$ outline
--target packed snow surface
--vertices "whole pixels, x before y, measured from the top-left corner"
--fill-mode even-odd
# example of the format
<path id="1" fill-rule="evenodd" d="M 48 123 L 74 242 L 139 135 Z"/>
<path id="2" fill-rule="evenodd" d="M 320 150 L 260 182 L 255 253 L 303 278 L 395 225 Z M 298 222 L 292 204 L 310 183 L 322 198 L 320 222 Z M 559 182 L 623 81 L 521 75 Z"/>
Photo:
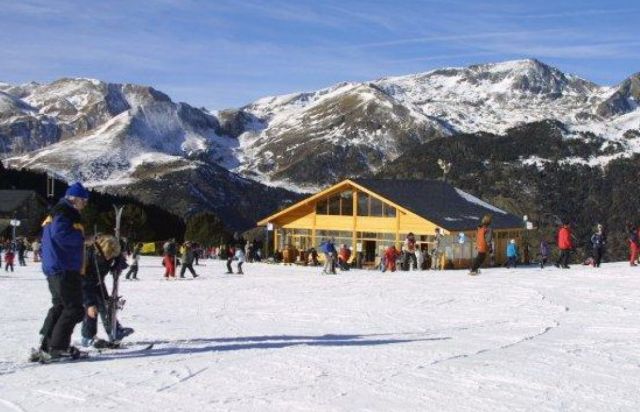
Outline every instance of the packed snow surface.
<path id="1" fill-rule="evenodd" d="M 124 325 L 137 329 L 128 341 L 140 343 L 128 350 L 97 354 L 88 361 L 44 366 L 25 362 L 29 348 L 37 343 L 38 331 L 49 304 L 47 285 L 36 264 L 0 275 L 2 342 L 0 349 L 0 411 L 84 411 L 88 410 L 173 411 L 216 410 L 395 410 L 474 411 L 555 410 L 638 411 L 640 399 L 640 270 L 623 263 L 604 264 L 600 269 L 574 265 L 569 271 L 552 268 L 485 269 L 475 278 L 464 271 L 386 273 L 358 270 L 322 277 L 318 268 L 245 263 L 245 275 L 224 275 L 224 262 L 210 260 L 195 268 L 202 276 L 195 280 L 164 281 L 159 258 L 143 257 L 138 282 L 123 280 L 122 289 L 128 303 L 121 315 Z M 145 352 L 140 349 L 145 343 L 155 342 L 155 347 Z M 79 340 L 79 326 L 73 340 Z"/>

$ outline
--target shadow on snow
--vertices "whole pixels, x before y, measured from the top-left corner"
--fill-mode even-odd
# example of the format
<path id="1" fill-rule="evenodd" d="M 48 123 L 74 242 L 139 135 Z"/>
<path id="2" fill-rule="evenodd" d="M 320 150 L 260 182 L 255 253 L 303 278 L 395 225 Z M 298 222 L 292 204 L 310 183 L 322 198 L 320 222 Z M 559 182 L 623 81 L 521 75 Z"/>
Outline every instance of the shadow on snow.
<path id="1" fill-rule="evenodd" d="M 392 336 L 392 334 L 354 335 L 338 335 L 328 334 L 319 336 L 280 335 L 226 338 L 196 339 L 171 341 L 165 340 L 136 342 L 135 345 L 171 345 L 166 347 L 143 350 L 135 350 L 123 352 L 111 351 L 95 357 L 91 357 L 88 361 L 98 361 L 118 359 L 139 358 L 176 355 L 186 355 L 213 352 L 219 352 L 260 349 L 264 350 L 273 349 L 279 349 L 298 346 L 326 346 L 345 347 L 372 346 L 418 342 L 451 340 L 451 337 L 415 338 L 397 338 L 377 339 L 375 337 Z"/>

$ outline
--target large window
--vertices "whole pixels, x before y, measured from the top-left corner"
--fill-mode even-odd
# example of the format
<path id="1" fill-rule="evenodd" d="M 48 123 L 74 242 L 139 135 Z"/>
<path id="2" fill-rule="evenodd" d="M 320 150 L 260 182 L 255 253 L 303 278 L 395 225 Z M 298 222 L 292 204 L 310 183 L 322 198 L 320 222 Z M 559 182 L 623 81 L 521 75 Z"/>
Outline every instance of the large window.
<path id="1" fill-rule="evenodd" d="M 382 210 L 383 212 L 383 202 L 380 200 L 376 198 L 371 197 L 370 200 L 370 211 L 369 215 L 375 217 L 382 217 L 383 215 Z"/>
<path id="2" fill-rule="evenodd" d="M 369 196 L 367 193 L 359 192 L 358 195 L 358 211 L 357 215 L 360 216 L 369 216 Z"/>
<path id="3" fill-rule="evenodd" d="M 349 191 L 342 192 L 340 195 L 341 201 L 341 215 L 350 216 L 354 215 L 353 214 L 353 192 L 349 190 Z"/>
<path id="4" fill-rule="evenodd" d="M 334 215 L 353 216 L 353 192 L 350 190 L 332 195 L 324 199 L 319 200 L 316 204 L 316 214 L 321 215 Z"/>
<path id="5" fill-rule="evenodd" d="M 358 192 L 358 216 L 387 217 L 396 217 L 396 209 L 393 207 L 376 198 L 370 196 L 366 193 Z"/>
<path id="6" fill-rule="evenodd" d="M 335 194 L 328 198 L 328 214 L 331 215 L 339 215 L 340 213 L 340 202 L 341 198 L 339 194 Z"/>

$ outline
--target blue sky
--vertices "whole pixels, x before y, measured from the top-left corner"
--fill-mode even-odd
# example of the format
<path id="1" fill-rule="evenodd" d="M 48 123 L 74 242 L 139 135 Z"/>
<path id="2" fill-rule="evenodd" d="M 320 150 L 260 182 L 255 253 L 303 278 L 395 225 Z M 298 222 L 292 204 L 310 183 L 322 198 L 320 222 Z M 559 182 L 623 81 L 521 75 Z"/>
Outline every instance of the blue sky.
<path id="1" fill-rule="evenodd" d="M 640 18 L 640 1 L 548 0 L 527 1 L 509 0 L 470 1 L 460 0 L 386 1 L 334 0 L 299 1 L 213 0 L 98 1 L 87 0 L 0 0 L 0 81 L 19 83 L 33 80 L 45 83 L 61 77 L 91 77 L 114 82 L 127 82 L 151 85 L 168 94 L 175 100 L 215 109 L 240 106 L 263 96 L 318 89 L 342 81 L 364 81 L 386 76 L 416 73 L 436 68 L 532 57 L 600 84 L 616 84 L 631 74 L 640 71 L 640 38 L 636 35 Z"/>

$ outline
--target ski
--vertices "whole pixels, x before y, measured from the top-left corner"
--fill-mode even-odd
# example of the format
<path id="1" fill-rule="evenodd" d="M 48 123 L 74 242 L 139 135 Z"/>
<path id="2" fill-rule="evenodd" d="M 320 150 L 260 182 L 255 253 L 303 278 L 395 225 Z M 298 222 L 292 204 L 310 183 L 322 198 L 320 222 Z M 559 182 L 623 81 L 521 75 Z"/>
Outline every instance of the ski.
<path id="1" fill-rule="evenodd" d="M 111 292 L 109 303 L 109 318 L 111 327 L 109 333 L 110 342 L 114 342 L 118 341 L 117 330 L 118 323 L 117 316 L 117 311 L 122 308 L 124 304 L 119 295 L 119 279 L 121 272 L 121 268 L 116 268 L 112 273 L 113 279 L 112 294 Z M 121 238 L 120 234 L 121 222 L 121 218 L 124 206 L 118 207 L 114 204 L 115 216 L 115 229 L 114 234 L 119 244 Z"/>

